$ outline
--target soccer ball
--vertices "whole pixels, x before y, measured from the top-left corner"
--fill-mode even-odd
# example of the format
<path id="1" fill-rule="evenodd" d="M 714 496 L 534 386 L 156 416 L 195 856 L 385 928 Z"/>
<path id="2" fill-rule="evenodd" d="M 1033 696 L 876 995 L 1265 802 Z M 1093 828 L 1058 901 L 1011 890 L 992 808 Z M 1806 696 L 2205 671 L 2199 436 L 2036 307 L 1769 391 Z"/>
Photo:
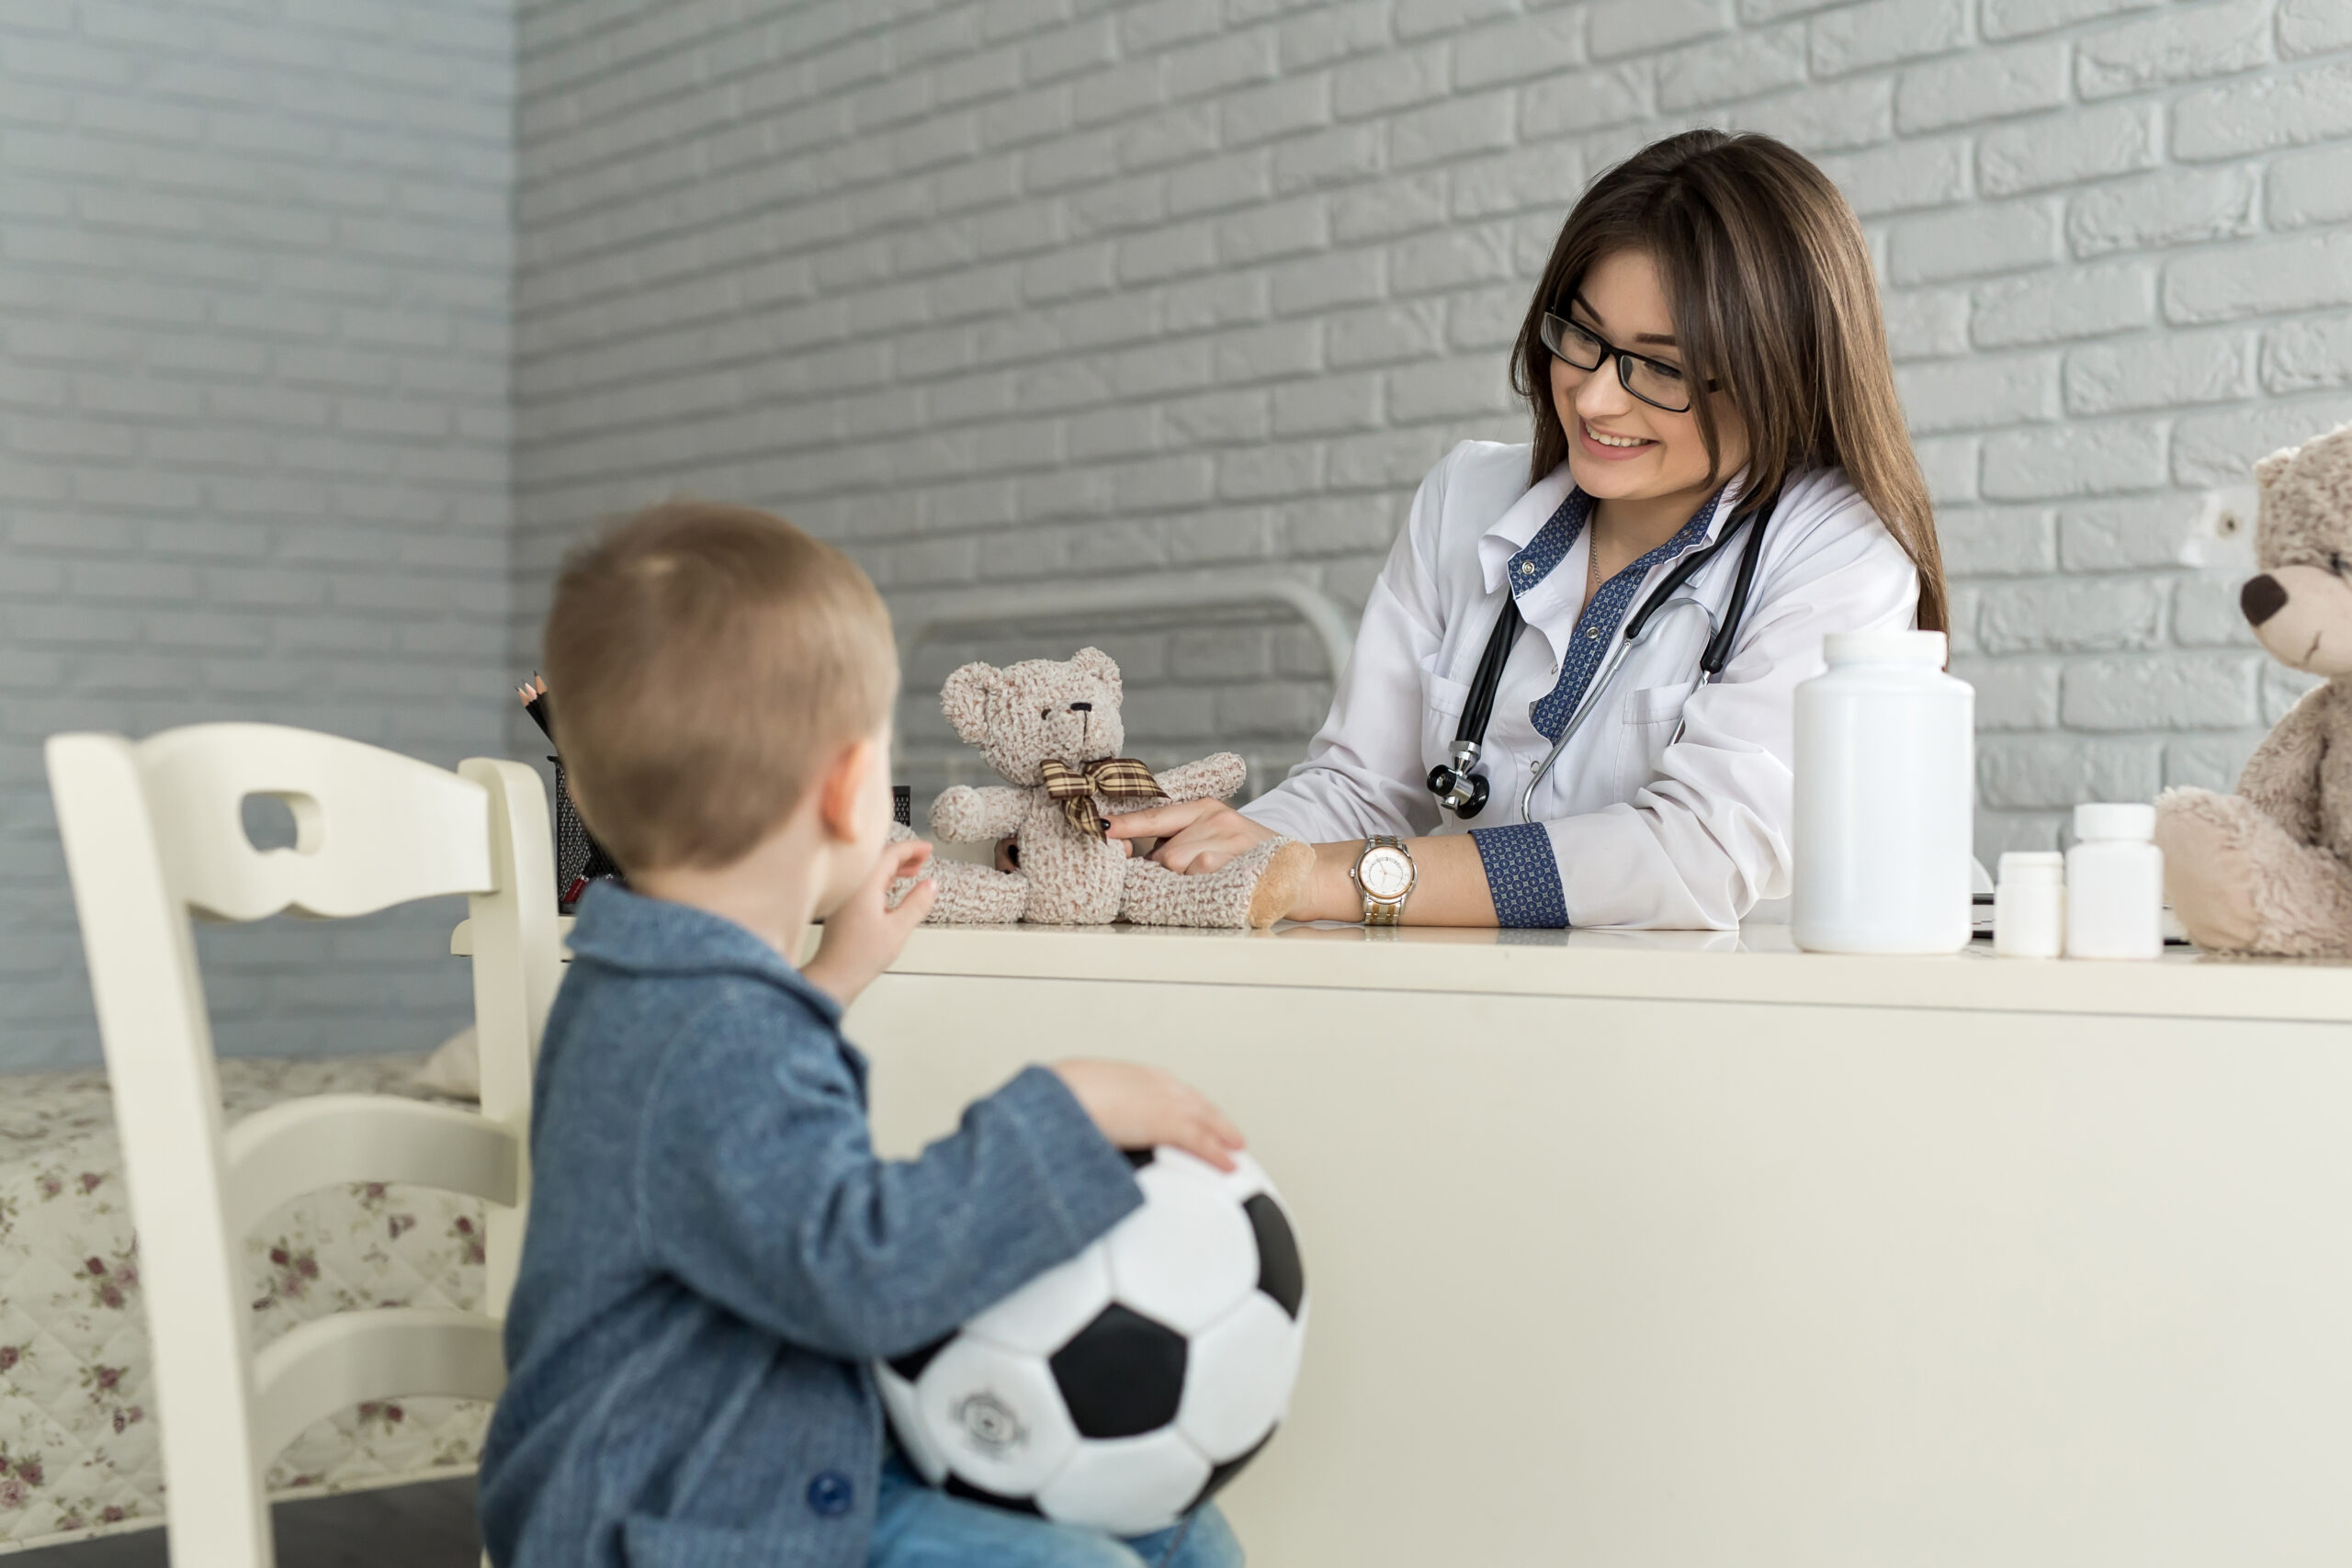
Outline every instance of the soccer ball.
<path id="1" fill-rule="evenodd" d="M 1308 1307 L 1300 1257 L 1287 1217 L 1262 1170 L 1244 1155 L 1228 1174 L 1173 1147 L 1130 1153 L 1146 1202 L 1076 1258 L 1039 1277 L 937 1342 L 876 1366 L 878 1383 L 899 1445 L 924 1478 L 953 1495 L 1129 1537 L 1166 1528 L 1221 1489 L 1261 1450 L 1284 1413 L 1296 1375 Z"/>

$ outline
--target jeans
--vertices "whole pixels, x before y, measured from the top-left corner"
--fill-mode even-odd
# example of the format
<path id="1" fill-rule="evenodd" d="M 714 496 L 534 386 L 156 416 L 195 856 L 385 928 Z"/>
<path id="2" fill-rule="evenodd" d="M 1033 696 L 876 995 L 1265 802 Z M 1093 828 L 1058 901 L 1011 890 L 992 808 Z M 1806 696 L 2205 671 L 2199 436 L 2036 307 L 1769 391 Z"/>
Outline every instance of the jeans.
<path id="1" fill-rule="evenodd" d="M 867 1568 L 1242 1568 L 1243 1551 L 1214 1504 L 1206 1504 L 1175 1528 L 1123 1541 L 1094 1530 L 1062 1524 L 954 1497 L 927 1486 L 893 1453 L 883 1466 Z"/>

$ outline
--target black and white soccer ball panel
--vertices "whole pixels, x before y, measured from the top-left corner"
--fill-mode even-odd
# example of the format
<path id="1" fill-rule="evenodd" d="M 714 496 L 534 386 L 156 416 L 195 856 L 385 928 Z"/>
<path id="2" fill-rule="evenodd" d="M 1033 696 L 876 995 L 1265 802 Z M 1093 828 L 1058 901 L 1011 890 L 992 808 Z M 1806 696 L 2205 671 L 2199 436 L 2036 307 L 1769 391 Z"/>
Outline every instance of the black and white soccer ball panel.
<path id="1" fill-rule="evenodd" d="M 1167 1429 L 1131 1438 L 1087 1442 L 1035 1497 L 1040 1513 L 1054 1520 L 1104 1529 L 1117 1535 L 1131 1536 L 1167 1527 L 1204 1494 L 1215 1467 L 1175 1430 Z"/>
<path id="2" fill-rule="evenodd" d="M 1306 1325 L 1305 1305 L 1295 1321 L 1262 1293 L 1253 1292 L 1221 1321 L 1191 1340 L 1187 1380 L 1174 1427 L 1215 1464 L 1243 1457 L 1263 1440 L 1286 1411 L 1289 1393 L 1295 1383 Z"/>
<path id="3" fill-rule="evenodd" d="M 914 1385 L 916 1419 L 941 1450 L 947 1468 L 987 1493 L 1012 1498 L 1034 1496 L 1076 1453 L 1080 1437 L 1046 1359 L 1011 1350 L 968 1336 L 958 1336 L 931 1361 Z"/>
<path id="4" fill-rule="evenodd" d="M 1146 1204 L 1087 1250 L 983 1312 L 945 1340 L 876 1368 L 881 1392 L 902 1449 L 927 1481 L 969 1495 L 1129 1535 L 1166 1527 L 1237 1473 L 1282 1420 L 1297 1371 L 1308 1307 L 1295 1238 L 1265 1173 L 1244 1156 L 1232 1174 L 1168 1148 L 1133 1156 Z"/>
<path id="5" fill-rule="evenodd" d="M 1106 1249 L 1098 1244 L 1041 1275 L 969 1321 L 960 1332 L 1015 1351 L 1046 1357 L 1065 1345 L 1114 1299 Z"/>
<path id="6" fill-rule="evenodd" d="M 1199 1332 L 1230 1310 L 1254 1288 L 1259 1271 L 1258 1247 L 1246 1212 L 1220 1171 L 1191 1156 L 1166 1150 L 1136 1173 L 1146 1202 L 1102 1238 L 1115 1301 L 1184 1336 Z"/>

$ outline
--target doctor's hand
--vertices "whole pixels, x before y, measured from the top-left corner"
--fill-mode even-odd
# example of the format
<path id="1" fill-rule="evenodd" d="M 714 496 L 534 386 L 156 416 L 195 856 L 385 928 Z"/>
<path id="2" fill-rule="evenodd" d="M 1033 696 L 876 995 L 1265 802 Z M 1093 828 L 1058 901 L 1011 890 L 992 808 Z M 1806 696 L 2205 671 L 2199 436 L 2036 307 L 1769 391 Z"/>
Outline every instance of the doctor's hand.
<path id="1" fill-rule="evenodd" d="M 1252 845 L 1280 836 L 1218 800 L 1204 799 L 1172 804 L 1112 817 L 1105 833 L 1110 839 L 1121 840 L 1158 837 L 1161 841 L 1149 859 L 1179 874 L 1215 873 Z"/>

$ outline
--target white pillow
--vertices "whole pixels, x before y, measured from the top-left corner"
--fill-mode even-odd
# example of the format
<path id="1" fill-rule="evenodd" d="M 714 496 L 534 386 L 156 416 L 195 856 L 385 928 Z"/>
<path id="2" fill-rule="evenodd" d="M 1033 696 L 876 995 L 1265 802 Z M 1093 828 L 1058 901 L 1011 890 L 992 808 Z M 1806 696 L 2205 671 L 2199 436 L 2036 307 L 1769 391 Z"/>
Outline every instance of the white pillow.
<path id="1" fill-rule="evenodd" d="M 481 1094 L 479 1052 L 475 1027 L 469 1024 L 453 1034 L 436 1048 L 413 1076 L 412 1082 L 423 1089 L 447 1097 L 479 1101 Z"/>

